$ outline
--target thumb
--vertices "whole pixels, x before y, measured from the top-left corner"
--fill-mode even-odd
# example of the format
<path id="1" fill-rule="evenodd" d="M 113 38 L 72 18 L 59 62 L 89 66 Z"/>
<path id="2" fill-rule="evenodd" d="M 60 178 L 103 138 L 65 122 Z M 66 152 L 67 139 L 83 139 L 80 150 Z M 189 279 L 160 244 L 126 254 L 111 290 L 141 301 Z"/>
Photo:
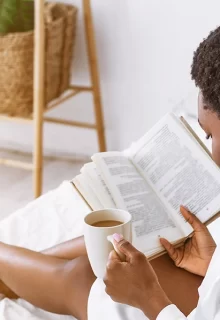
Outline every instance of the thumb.
<path id="1" fill-rule="evenodd" d="M 163 246 L 166 250 L 171 259 L 173 260 L 176 265 L 178 265 L 178 259 L 179 261 L 178 257 L 179 259 L 178 251 L 169 241 L 163 238 L 160 238 L 160 241 Z"/>
<path id="2" fill-rule="evenodd" d="M 184 206 L 180 206 L 180 211 L 187 222 L 191 225 L 195 232 L 199 232 L 204 230 L 206 228 L 204 224 L 192 213 L 186 208 Z"/>
<path id="3" fill-rule="evenodd" d="M 115 245 L 118 250 L 123 253 L 126 257 L 126 258 L 131 259 L 135 254 L 139 252 L 138 250 L 131 245 L 131 243 L 124 239 L 122 235 L 116 234 L 113 235 Z"/>

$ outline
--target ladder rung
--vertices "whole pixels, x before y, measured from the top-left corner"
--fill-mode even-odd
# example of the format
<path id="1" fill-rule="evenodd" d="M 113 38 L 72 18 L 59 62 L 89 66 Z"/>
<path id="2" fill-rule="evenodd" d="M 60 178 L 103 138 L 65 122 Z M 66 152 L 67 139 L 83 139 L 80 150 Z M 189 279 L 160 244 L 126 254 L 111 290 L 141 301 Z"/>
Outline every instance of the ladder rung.
<path id="1" fill-rule="evenodd" d="M 13 160 L 12 159 L 8 159 L 0 158 L 0 164 L 5 165 L 10 167 L 21 168 L 27 170 L 33 170 L 34 167 L 32 163 L 25 162 Z"/>
<path id="2" fill-rule="evenodd" d="M 62 119 L 53 118 L 45 117 L 44 120 L 46 122 L 48 122 L 63 125 L 78 127 L 83 128 L 91 129 L 95 129 L 98 127 L 94 124 L 83 122 L 73 121 Z"/>

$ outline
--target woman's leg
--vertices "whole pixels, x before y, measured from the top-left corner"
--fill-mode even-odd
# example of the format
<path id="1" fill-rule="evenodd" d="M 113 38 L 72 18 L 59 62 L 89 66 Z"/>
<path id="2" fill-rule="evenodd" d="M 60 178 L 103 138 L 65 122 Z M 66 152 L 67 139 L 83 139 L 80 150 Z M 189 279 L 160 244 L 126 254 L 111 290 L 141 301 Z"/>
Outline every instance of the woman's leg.
<path id="1" fill-rule="evenodd" d="M 75 238 L 60 244 L 54 246 L 43 251 L 42 252 L 43 254 L 63 259 L 68 260 L 72 260 L 78 257 L 83 256 L 87 256 L 86 248 L 85 245 L 84 238 L 82 235 L 81 237 Z M 19 297 L 9 288 L 0 280 L 0 295 L 2 294 L 6 297 L 10 298 L 11 299 L 16 299 Z M 1 298 L 3 296 L 0 296 L 0 300 Z"/>
<path id="2" fill-rule="evenodd" d="M 76 238 L 57 245 L 51 248 L 42 251 L 42 253 L 59 258 L 70 260 L 72 260 L 80 256 L 87 256 L 87 253 L 83 236 Z"/>
<path id="3" fill-rule="evenodd" d="M 203 279 L 199 276 L 190 273 L 180 268 L 176 267 L 172 260 L 171 260 L 167 254 L 165 254 L 151 261 L 150 262 L 156 273 L 158 277 L 160 283 L 162 287 L 171 301 L 178 306 L 178 307 L 185 315 L 189 315 L 189 314 L 197 305 L 199 296 L 198 295 L 198 289 Z"/>
<path id="4" fill-rule="evenodd" d="M 73 260 L 62 259 L 35 252 L 29 250 L 0 243 L 0 280 L 18 296 L 43 309 L 54 313 L 65 314 L 69 314 L 83 320 L 87 318 L 87 303 L 90 290 L 95 278 L 88 261 L 87 257 L 80 257 Z"/>
<path id="5" fill-rule="evenodd" d="M 6 297 L 10 299 L 18 299 L 19 297 L 8 287 L 1 281 L 0 282 L 0 300 L 1 300 Z"/>

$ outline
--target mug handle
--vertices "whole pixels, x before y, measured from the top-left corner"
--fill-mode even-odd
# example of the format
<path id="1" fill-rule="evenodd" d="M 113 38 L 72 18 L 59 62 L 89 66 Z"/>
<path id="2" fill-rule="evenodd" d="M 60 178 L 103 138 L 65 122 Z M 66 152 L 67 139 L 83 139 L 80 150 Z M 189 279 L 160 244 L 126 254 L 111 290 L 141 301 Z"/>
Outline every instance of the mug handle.
<path id="1" fill-rule="evenodd" d="M 121 261 L 124 262 L 126 261 L 126 257 L 123 253 L 119 251 L 115 245 L 113 235 L 109 235 L 108 237 L 107 235 L 107 240 L 112 244 L 114 249 L 118 255 Z"/>

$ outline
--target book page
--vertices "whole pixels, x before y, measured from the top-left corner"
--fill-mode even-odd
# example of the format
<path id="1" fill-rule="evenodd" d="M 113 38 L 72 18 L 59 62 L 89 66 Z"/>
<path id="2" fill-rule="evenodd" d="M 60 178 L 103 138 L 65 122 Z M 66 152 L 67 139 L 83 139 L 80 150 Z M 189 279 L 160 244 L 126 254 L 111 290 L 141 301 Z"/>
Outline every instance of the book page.
<path id="1" fill-rule="evenodd" d="M 77 175 L 72 181 L 78 190 L 89 205 L 93 210 L 100 210 L 104 208 L 104 207 L 99 200 L 96 195 L 90 187 L 88 182 L 86 178 L 81 174 L 79 175 Z"/>
<path id="2" fill-rule="evenodd" d="M 145 178 L 154 189 L 165 204 L 177 223 L 182 229 L 186 236 L 193 231 L 191 226 L 186 223 L 179 210 L 180 205 L 184 205 L 197 216 L 203 223 L 220 210 L 220 170 L 214 163 L 194 138 L 174 115 L 168 115 L 130 149 L 130 153 L 132 161 Z"/>
<path id="3" fill-rule="evenodd" d="M 117 208 L 128 210 L 132 214 L 133 243 L 138 249 L 144 252 L 160 247 L 158 236 L 165 237 L 171 241 L 175 241 L 183 236 L 168 216 L 167 212 L 164 206 L 150 186 L 140 174 L 129 159 L 120 152 L 108 152 L 104 153 L 95 154 L 92 159 L 100 170 L 116 204 Z"/>
<path id="4" fill-rule="evenodd" d="M 104 207 L 107 208 L 116 208 L 116 206 L 111 194 L 105 182 L 97 168 L 95 164 L 95 163 L 92 162 L 90 163 L 85 164 L 81 170 L 82 175 L 86 178 L 90 187 L 96 195 L 96 196 Z"/>

